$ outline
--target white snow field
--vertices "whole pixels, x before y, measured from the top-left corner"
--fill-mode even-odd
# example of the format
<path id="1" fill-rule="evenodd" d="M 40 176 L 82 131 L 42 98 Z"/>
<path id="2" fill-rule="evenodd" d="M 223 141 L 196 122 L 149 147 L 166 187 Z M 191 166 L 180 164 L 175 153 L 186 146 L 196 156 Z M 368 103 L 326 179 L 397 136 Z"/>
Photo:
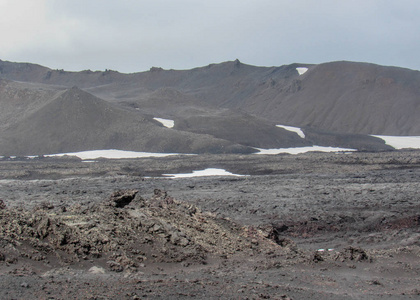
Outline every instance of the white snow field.
<path id="1" fill-rule="evenodd" d="M 308 146 L 304 147 L 286 148 L 271 149 L 267 149 L 255 148 L 261 152 L 254 153 L 259 155 L 264 154 L 269 154 L 273 155 L 282 153 L 293 154 L 297 154 L 309 152 L 313 151 L 326 152 L 348 152 L 357 151 L 356 149 L 342 148 L 333 147 L 317 146 Z"/>
<path id="2" fill-rule="evenodd" d="M 420 136 L 389 136 L 377 135 L 373 135 L 371 136 L 377 137 L 385 141 L 386 144 L 396 149 L 412 148 L 413 149 L 420 149 Z"/>
<path id="3" fill-rule="evenodd" d="M 49 157 L 54 157 L 67 155 L 70 156 L 76 156 L 84 160 L 92 160 L 100 158 L 116 159 L 133 158 L 159 157 L 163 157 L 175 155 L 188 155 L 189 154 L 168 153 L 158 153 L 140 152 L 128 151 L 111 149 L 109 150 L 99 150 L 85 151 L 69 153 L 53 154 L 44 156 Z"/>
<path id="4" fill-rule="evenodd" d="M 300 76 L 301 75 L 302 75 L 308 71 L 308 68 L 304 67 L 300 67 L 296 68 L 296 69 Z"/>
<path id="5" fill-rule="evenodd" d="M 301 138 L 305 138 L 305 134 L 304 133 L 300 128 L 291 126 L 280 125 L 276 125 L 276 127 L 283 128 L 283 129 L 297 133 Z"/>
<path id="6" fill-rule="evenodd" d="M 174 126 L 174 120 L 159 118 L 155 118 L 157 117 L 153 118 L 155 120 L 159 122 L 164 126 L 168 128 L 173 128 Z"/>
<path id="7" fill-rule="evenodd" d="M 247 176 L 245 175 L 234 174 L 223 169 L 212 168 L 208 168 L 204 170 L 196 170 L 191 173 L 170 174 L 163 174 L 163 176 L 166 176 L 170 178 L 184 178 L 208 176 Z"/>
<path id="8" fill-rule="evenodd" d="M 83 160 L 89 160 L 91 161 L 100 158 L 114 159 L 160 157 L 179 155 L 196 155 L 194 154 L 172 153 L 160 153 L 140 152 L 111 149 L 109 150 L 96 150 L 76 152 L 55 154 L 45 155 L 45 157 L 74 156 L 78 157 Z M 266 149 L 254 148 L 260 151 L 256 153 L 261 155 L 270 154 L 272 155 L 284 153 L 291 154 L 299 154 L 313 151 L 324 152 L 350 152 L 357 151 L 356 149 L 320 146 L 312 146 L 289 148 Z M 404 149 L 409 148 L 416 149 L 420 149 L 420 136 L 394 136 L 372 135 L 373 136 L 383 139 L 386 144 L 396 149 Z M 173 178 L 177 178 L 203 176 L 247 176 L 243 175 L 233 174 L 222 169 L 209 168 L 209 169 L 198 171 L 193 171 L 193 173 L 185 174 L 168 174 L 164 175 Z M 304 138 L 304 134 L 299 128 L 290 126 L 276 125 L 277 126 L 297 133 L 300 137 Z M 28 158 L 35 158 L 38 156 L 28 156 Z M 10 156 L 10 158 L 16 158 L 16 156 Z"/>

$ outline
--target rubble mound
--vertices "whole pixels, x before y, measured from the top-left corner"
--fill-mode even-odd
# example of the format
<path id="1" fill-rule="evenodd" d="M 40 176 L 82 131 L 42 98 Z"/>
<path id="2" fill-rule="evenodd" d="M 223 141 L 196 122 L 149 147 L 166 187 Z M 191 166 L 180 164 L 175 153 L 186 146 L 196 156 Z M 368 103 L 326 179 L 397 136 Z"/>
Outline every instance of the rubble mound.
<path id="1" fill-rule="evenodd" d="M 66 266 L 73 266 L 89 268 L 95 267 L 117 272 L 135 272 L 151 263 L 161 263 L 206 264 L 209 257 L 226 257 L 238 254 L 248 255 L 265 251 L 276 251 L 282 248 L 260 231 L 254 228 L 242 227 L 227 219 L 215 217 L 208 213 L 201 212 L 196 206 L 179 202 L 164 191 L 156 189 L 150 199 L 143 199 L 136 190 L 116 191 L 107 199 L 101 203 L 83 206 L 78 204 L 68 207 L 57 207 L 45 204 L 30 210 L 18 208 L 7 208 L 0 210 L 0 237 L 2 249 L 0 260 L 8 264 L 13 264 L 27 260 L 38 262 L 45 269 Z"/>

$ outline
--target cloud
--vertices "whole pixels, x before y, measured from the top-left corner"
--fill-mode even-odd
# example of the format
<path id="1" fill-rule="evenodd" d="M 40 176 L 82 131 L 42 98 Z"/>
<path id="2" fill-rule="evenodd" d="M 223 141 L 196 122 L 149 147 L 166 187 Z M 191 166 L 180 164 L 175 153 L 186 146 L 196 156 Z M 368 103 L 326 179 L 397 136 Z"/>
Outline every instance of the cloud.
<path id="1" fill-rule="evenodd" d="M 247 63 L 259 65 L 278 65 L 295 62 L 318 63 L 335 60 L 367 61 L 381 64 L 402 66 L 420 69 L 420 62 L 416 55 L 420 50 L 420 43 L 416 37 L 420 30 L 420 23 L 416 15 L 420 9 L 420 2 L 411 0 L 392 1 L 388 0 L 357 0 L 351 1 L 321 0 L 317 1 L 307 0 L 296 1 L 288 0 L 253 0 L 207 1 L 185 0 L 170 1 L 166 0 L 122 0 L 118 1 L 106 0 L 18 0 L 10 1 L 0 0 L 0 10 L 5 13 L 0 22 L 0 33 L 2 37 L 0 59 L 36 62 L 50 67 L 70 70 L 93 69 L 115 69 L 125 72 L 146 70 L 152 66 L 160 66 L 165 68 L 184 69 L 238 58 Z"/>
<path id="2" fill-rule="evenodd" d="M 37 33 L 42 32 L 46 29 L 44 25 L 45 7 L 45 1 L 36 0 L 16 1 L 4 1 L 0 1 L 0 10 L 2 13 L 0 20 L 0 34 L 2 37 L 2 43 L 1 47 L 3 52 L 7 53 L 19 48 L 28 46 L 36 40 Z"/>
<path id="3" fill-rule="evenodd" d="M 72 46 L 74 34 L 80 26 L 76 20 L 62 19 L 52 19 L 48 13 L 47 0 L 20 0 L 18 1 L 0 1 L 0 9 L 3 13 L 0 22 L 0 34 L 2 37 L 2 43 L 0 53 L 1 56 L 22 57 L 29 53 L 29 57 L 36 60 L 37 56 L 41 58 L 55 52 L 65 53 Z"/>

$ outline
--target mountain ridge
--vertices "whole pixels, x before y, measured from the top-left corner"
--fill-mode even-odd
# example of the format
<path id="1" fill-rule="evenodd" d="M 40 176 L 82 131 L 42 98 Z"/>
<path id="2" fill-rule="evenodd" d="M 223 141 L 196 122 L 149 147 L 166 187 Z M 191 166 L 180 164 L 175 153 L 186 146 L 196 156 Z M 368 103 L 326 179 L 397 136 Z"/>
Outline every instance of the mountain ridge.
<path id="1" fill-rule="evenodd" d="M 105 106 L 122 112 L 113 118 L 120 136 L 124 136 L 124 130 L 131 131 L 138 117 L 147 121 L 126 139 L 107 143 L 110 137 L 97 132 L 95 136 L 102 136 L 102 142 L 91 143 L 92 147 L 106 146 L 123 150 L 156 151 L 190 150 L 194 153 L 208 151 L 197 144 L 193 147 L 181 147 L 165 132 L 160 139 L 153 135 L 147 136 L 148 142 L 133 142 L 153 125 L 163 127 L 152 119 L 157 117 L 175 120 L 175 127 L 169 132 L 183 135 L 190 142 L 200 140 L 198 144 L 207 145 L 210 152 L 238 152 L 251 153 L 257 148 L 295 147 L 316 144 L 323 146 L 352 147 L 361 150 L 390 150 L 382 141 L 368 135 L 420 135 L 420 72 L 396 67 L 386 67 L 374 64 L 343 61 L 318 64 L 307 64 L 297 63 L 275 67 L 261 67 L 244 64 L 238 60 L 209 65 L 188 70 L 166 70 L 153 66 L 149 71 L 126 74 L 111 70 L 70 72 L 54 70 L 35 64 L 0 61 L 0 138 L 10 141 L 10 147 L 0 141 L 0 150 L 13 147 L 13 142 L 26 131 L 21 124 L 26 124 L 27 128 L 46 127 L 33 113 L 69 89 L 78 89 L 83 99 L 100 99 L 100 107 Z M 72 123 L 67 125 L 86 135 L 99 123 L 106 124 L 103 118 L 110 118 L 106 114 L 91 116 L 85 113 L 84 130 Z M 299 127 L 308 132 L 308 137 L 304 139 L 274 125 L 286 125 Z M 77 101 L 65 109 L 67 114 L 76 114 L 70 118 L 77 123 Z M 69 142 L 61 141 L 66 147 L 53 147 L 49 150 L 88 150 L 70 146 Z M 172 140 L 172 146 L 154 148 L 153 143 L 163 145 L 162 138 Z M 30 144 L 19 143 L 21 149 L 29 152 Z M 56 118 L 54 127 L 66 131 Z M 62 122 L 66 115 L 56 108 L 52 114 L 62 114 Z M 46 109 L 42 118 L 49 118 Z M 121 124 L 117 125 L 116 117 L 121 119 Z M 123 119 L 132 120 L 130 124 Z"/>

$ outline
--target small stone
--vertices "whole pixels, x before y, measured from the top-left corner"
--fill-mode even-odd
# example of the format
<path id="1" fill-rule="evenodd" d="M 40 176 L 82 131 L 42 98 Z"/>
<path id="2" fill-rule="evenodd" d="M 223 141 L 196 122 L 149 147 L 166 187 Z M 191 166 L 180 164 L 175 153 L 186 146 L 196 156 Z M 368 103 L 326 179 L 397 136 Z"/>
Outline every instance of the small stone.
<path id="1" fill-rule="evenodd" d="M 90 268 L 89 271 L 90 273 L 95 274 L 104 274 L 106 273 L 105 269 L 101 268 L 101 267 L 94 266 Z"/>

